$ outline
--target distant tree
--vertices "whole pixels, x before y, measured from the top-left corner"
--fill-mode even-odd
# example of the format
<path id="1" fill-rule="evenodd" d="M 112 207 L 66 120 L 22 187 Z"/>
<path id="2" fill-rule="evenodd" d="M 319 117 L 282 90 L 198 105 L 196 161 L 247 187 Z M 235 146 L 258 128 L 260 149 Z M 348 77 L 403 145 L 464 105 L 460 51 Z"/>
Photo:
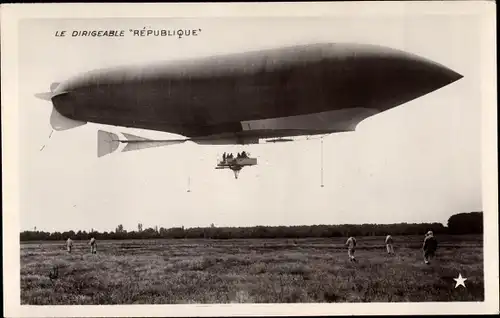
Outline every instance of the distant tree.
<path id="1" fill-rule="evenodd" d="M 445 233 L 464 234 L 483 233 L 482 212 L 463 213 L 452 216 L 448 221 L 448 228 L 440 223 L 408 223 L 386 224 L 352 224 L 297 226 L 265 226 L 243 227 L 216 227 L 213 222 L 208 227 L 187 228 L 183 226 L 174 228 L 155 227 L 144 230 L 138 226 L 139 231 L 126 232 L 122 224 L 118 225 L 115 232 L 99 232 L 93 230 L 89 233 L 79 230 L 75 233 L 74 231 L 56 232 L 51 233 L 40 231 L 25 231 L 20 233 L 20 241 L 50 240 L 65 240 L 68 236 L 78 240 L 88 240 L 92 235 L 99 239 L 150 239 L 159 238 L 174 239 L 189 238 L 198 239 L 202 238 L 213 239 L 280 238 L 316 238 L 345 237 L 349 235 L 362 236 L 383 236 L 388 234 L 397 235 L 421 235 L 430 230 L 437 234 Z"/>
<path id="2" fill-rule="evenodd" d="M 162 227 L 160 227 L 159 232 L 160 237 L 165 238 L 167 238 L 167 229 L 166 229 Z"/>
<path id="3" fill-rule="evenodd" d="M 138 232 L 142 232 L 143 231 L 143 227 L 142 223 L 139 223 L 138 226 Z"/>
<path id="4" fill-rule="evenodd" d="M 147 239 L 148 238 L 155 238 L 157 232 L 152 228 L 148 228 L 141 232 L 140 237 L 143 238 Z"/>
<path id="5" fill-rule="evenodd" d="M 462 213 L 456 214 L 450 217 L 448 221 L 448 229 L 450 234 L 483 234 L 483 212 L 472 212 L 470 213 Z"/>

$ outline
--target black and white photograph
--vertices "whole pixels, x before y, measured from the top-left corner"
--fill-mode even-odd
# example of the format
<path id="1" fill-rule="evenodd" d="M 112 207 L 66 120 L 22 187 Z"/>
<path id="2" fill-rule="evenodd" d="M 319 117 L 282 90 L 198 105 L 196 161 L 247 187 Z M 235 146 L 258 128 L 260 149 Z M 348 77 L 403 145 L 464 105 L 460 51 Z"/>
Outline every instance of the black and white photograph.
<path id="1" fill-rule="evenodd" d="M 177 315 L 212 315 L 251 314 L 251 307 L 260 305 L 259 314 L 297 313 L 292 308 L 310 313 L 391 313 L 391 305 L 413 304 L 392 313 L 498 313 L 498 229 L 496 127 L 496 102 L 494 4 L 486 1 L 463 1 L 412 4 L 406 3 L 229 4 L 101 5 L 2 5 L 2 109 L 4 177 L 4 278 L 11 316 L 86 316 L 92 313 L 101 316 L 158 315 L 170 310 Z"/>

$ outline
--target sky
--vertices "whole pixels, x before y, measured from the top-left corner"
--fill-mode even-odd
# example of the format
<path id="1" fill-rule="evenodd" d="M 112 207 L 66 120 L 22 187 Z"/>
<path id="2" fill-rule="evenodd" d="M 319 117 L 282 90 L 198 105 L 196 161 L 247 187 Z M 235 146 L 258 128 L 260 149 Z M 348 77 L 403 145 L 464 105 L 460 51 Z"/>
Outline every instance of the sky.
<path id="1" fill-rule="evenodd" d="M 85 230 L 111 231 L 120 223 L 128 230 L 135 230 L 140 222 L 144 227 L 209 226 L 212 222 L 217 226 L 290 225 L 422 222 L 446 222 L 453 213 L 481 211 L 481 114 L 479 22 L 474 16 L 414 15 L 371 18 L 247 18 L 160 19 L 24 20 L 19 25 L 19 110 L 21 230 L 37 229 L 46 231 Z M 61 81 L 81 72 L 104 67 L 199 57 L 290 45 L 321 42 L 349 42 L 381 45 L 410 52 L 444 65 L 465 76 L 459 81 L 403 105 L 364 120 L 354 132 L 329 135 L 323 139 L 323 178 L 321 178 L 321 141 L 316 139 L 291 143 L 238 146 L 202 146 L 190 143 L 110 155 L 97 159 L 97 131 L 126 132 L 150 138 L 170 138 L 178 136 L 165 133 L 94 124 L 89 124 L 66 131 L 52 131 L 49 122 L 52 105 L 48 102 L 34 98 L 34 94 L 48 91 L 51 83 Z M 174 38 L 166 37 L 85 38 L 55 37 L 56 30 L 139 29 L 144 27 L 171 29 L 202 29 L 197 37 Z M 257 166 L 244 168 L 236 181 L 231 171 L 214 169 L 218 158 L 224 152 L 235 152 L 247 150 L 260 161 Z"/>

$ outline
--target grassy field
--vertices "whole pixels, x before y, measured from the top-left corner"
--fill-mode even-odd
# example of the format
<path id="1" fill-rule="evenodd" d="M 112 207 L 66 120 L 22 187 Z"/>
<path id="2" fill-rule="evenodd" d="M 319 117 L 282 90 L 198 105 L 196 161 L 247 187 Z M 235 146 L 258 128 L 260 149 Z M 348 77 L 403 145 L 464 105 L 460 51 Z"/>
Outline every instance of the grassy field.
<path id="1" fill-rule="evenodd" d="M 64 242 L 30 242 L 21 244 L 21 303 L 35 305 L 78 304 L 162 304 L 185 303 L 275 303 L 298 302 L 394 302 L 437 301 L 483 301 L 484 296 L 482 236 L 438 236 L 439 246 L 436 260 L 429 265 L 424 264 L 420 247 L 423 237 L 395 237 L 395 256 L 386 255 L 382 237 L 358 237 L 357 263 L 349 262 L 343 243 L 345 239 L 331 239 L 213 240 L 149 240 L 127 241 L 99 241 L 97 254 L 91 254 L 87 242 L 76 242 L 72 255 L 66 252 Z M 466 287 L 455 288 L 455 280 L 459 273 L 467 278 Z M 58 278 L 50 279 L 48 273 L 58 267 Z"/>

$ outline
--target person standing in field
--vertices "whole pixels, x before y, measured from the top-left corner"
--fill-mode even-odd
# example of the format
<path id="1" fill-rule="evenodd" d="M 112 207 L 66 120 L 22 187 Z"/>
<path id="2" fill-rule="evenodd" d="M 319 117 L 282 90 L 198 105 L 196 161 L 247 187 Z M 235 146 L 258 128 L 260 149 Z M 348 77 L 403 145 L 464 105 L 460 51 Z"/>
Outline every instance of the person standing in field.
<path id="1" fill-rule="evenodd" d="M 72 242 L 71 238 L 68 237 L 67 241 L 66 242 L 67 249 L 68 253 L 71 253 L 73 244 L 73 240 Z"/>
<path id="2" fill-rule="evenodd" d="M 97 246 L 96 241 L 94 237 L 92 237 L 89 243 L 91 247 L 91 252 L 92 254 L 96 254 L 96 248 Z"/>
<path id="3" fill-rule="evenodd" d="M 348 248 L 348 256 L 350 261 L 352 262 L 356 262 L 355 256 L 354 255 L 357 241 L 356 243 L 356 241 L 355 237 L 351 236 L 347 239 L 347 240 L 345 244 Z"/>
<path id="4" fill-rule="evenodd" d="M 424 259 L 425 264 L 429 264 L 432 259 L 434 258 L 436 250 L 437 250 L 437 241 L 435 237 L 433 236 L 433 232 L 429 230 L 425 236 L 425 237 L 423 245 Z"/>
<path id="5" fill-rule="evenodd" d="M 387 252 L 389 255 L 393 255 L 394 253 L 393 243 L 393 239 L 391 235 L 389 233 L 386 237 L 385 242 L 387 250 Z"/>

